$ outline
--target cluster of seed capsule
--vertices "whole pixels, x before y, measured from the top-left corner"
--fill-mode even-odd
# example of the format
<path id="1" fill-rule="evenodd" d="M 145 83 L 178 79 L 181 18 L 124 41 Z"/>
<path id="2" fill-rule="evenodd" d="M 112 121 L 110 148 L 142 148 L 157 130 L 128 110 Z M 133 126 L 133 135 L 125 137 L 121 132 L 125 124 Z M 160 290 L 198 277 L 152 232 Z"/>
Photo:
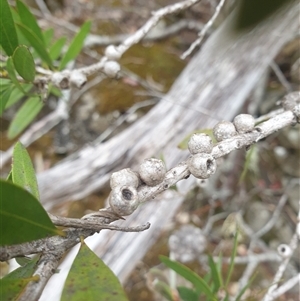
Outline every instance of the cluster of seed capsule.
<path id="1" fill-rule="evenodd" d="M 163 182 L 167 171 L 164 162 L 161 160 L 152 158 L 145 160 L 141 163 L 137 172 L 135 172 L 128 168 L 116 172 L 111 175 L 110 184 L 112 190 L 109 199 L 109 203 L 113 211 L 120 216 L 129 215 L 135 211 L 139 204 L 138 193 L 138 187 L 142 185 L 147 185 L 151 187 L 155 186 Z M 216 161 L 211 153 L 213 149 L 213 141 L 209 135 L 203 133 L 193 134 L 188 143 L 188 148 L 191 154 L 187 162 L 188 169 L 193 176 L 200 179 L 206 179 L 216 172 Z M 233 123 L 226 121 L 219 122 L 213 129 L 213 133 L 217 141 L 219 142 L 237 135 L 249 132 L 253 130 L 255 125 L 255 119 L 250 115 L 246 114 L 242 114 L 235 117 Z"/>

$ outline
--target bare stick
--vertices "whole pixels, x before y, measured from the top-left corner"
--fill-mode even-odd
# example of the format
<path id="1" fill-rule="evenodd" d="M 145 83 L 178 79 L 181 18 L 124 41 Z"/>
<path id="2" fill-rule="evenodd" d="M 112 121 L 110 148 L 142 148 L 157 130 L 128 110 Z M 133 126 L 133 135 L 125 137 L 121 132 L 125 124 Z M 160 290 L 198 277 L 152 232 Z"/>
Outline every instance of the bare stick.
<path id="1" fill-rule="evenodd" d="M 294 114 L 290 111 L 286 111 L 262 123 L 251 132 L 249 133 L 237 135 L 232 138 L 227 139 L 215 145 L 212 150 L 211 154 L 215 159 L 219 158 L 228 154 L 233 150 L 240 149 L 244 147 L 249 146 L 277 131 L 284 127 L 295 124 L 296 118 Z M 171 169 L 167 172 L 164 180 L 160 184 L 153 187 L 145 186 L 141 186 L 138 190 L 138 197 L 141 203 L 152 199 L 163 191 L 176 184 L 177 182 L 190 176 L 190 172 L 186 161 L 179 163 L 176 167 Z M 300 111 L 300 105 L 297 105 L 295 109 L 296 110 Z"/>
<path id="2" fill-rule="evenodd" d="M 293 236 L 289 245 L 290 250 L 290 254 L 283 260 L 278 269 L 274 277 L 273 283 L 269 288 L 267 293 L 264 297 L 263 301 L 270 301 L 274 300 L 274 295 L 273 295 L 278 286 L 278 284 L 282 277 L 284 272 L 285 271 L 290 260 L 293 254 L 293 253 L 297 247 L 298 237 L 297 233 L 296 232 Z"/>
<path id="3" fill-rule="evenodd" d="M 67 227 L 78 228 L 84 229 L 93 230 L 96 232 L 103 229 L 115 230 L 125 232 L 140 232 L 150 228 L 150 223 L 147 223 L 144 225 L 139 226 L 135 227 L 123 227 L 115 225 L 111 225 L 107 224 L 99 223 L 99 218 L 95 217 L 91 219 L 81 219 L 71 218 L 61 217 L 49 214 L 50 217 L 53 223 L 57 226 Z"/>
<path id="4" fill-rule="evenodd" d="M 186 51 L 181 55 L 181 59 L 184 59 L 191 54 L 194 49 L 201 44 L 202 41 L 208 31 L 214 23 L 220 12 L 226 0 L 221 0 L 216 8 L 214 13 L 210 20 L 207 22 L 201 31 L 198 36 L 199 36 L 197 40 L 194 41 L 187 51 Z"/>
<path id="5" fill-rule="evenodd" d="M 299 273 L 292 278 L 288 280 L 283 284 L 276 290 L 274 291 L 272 295 L 273 299 L 277 299 L 278 298 L 286 292 L 293 288 L 298 282 L 298 287 L 300 284 L 300 273 Z"/>

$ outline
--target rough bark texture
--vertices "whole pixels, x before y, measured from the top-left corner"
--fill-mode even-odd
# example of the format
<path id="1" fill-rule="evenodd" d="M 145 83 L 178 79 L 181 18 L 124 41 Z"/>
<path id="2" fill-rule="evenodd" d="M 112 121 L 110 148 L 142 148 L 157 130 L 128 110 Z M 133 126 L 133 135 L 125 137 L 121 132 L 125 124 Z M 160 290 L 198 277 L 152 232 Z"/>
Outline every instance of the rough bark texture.
<path id="1" fill-rule="evenodd" d="M 231 120 L 237 113 L 252 89 L 258 81 L 270 62 L 284 45 L 296 35 L 299 28 L 299 3 L 293 2 L 290 6 L 257 27 L 249 33 L 241 35 L 230 34 L 230 19 L 209 38 L 200 51 L 191 61 L 174 84 L 167 96 L 146 115 L 128 129 L 107 142 L 100 145 L 86 147 L 68 159 L 38 176 L 39 185 L 41 189 L 42 202 L 48 209 L 59 202 L 69 199 L 79 199 L 100 188 L 107 182 L 112 172 L 126 167 L 135 168 L 143 159 L 163 153 L 169 168 L 187 158 L 187 153 L 179 150 L 175 147 L 187 134 L 196 129 L 211 127 L 220 119 Z M 88 244 L 93 246 L 96 251 L 124 282 L 134 267 L 153 243 L 166 223 L 176 212 L 183 200 L 183 195 L 173 191 L 168 191 L 161 195 L 160 200 L 148 202 L 127 218 L 125 223 L 130 225 L 143 224 L 149 220 L 152 224 L 151 229 L 142 233 L 124 233 L 103 231 L 89 240 Z M 186 191 L 192 186 L 192 179 L 180 183 L 179 187 L 182 193 Z M 210 111 L 212 116 L 202 114 L 203 109 Z M 49 287 L 54 286 L 54 280 L 49 282 Z M 45 291 L 45 295 L 50 293 L 51 289 Z"/>

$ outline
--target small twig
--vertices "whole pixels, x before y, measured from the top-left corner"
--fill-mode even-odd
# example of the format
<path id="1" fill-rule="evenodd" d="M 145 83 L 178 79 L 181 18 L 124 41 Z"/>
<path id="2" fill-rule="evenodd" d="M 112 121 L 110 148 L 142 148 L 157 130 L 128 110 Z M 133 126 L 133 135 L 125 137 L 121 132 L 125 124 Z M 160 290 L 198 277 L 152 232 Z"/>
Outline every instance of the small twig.
<path id="1" fill-rule="evenodd" d="M 274 211 L 272 216 L 270 220 L 258 231 L 252 236 L 252 239 L 257 239 L 261 237 L 271 230 L 274 225 L 277 221 L 284 206 L 288 198 L 286 194 L 284 194 L 280 199 L 275 210 Z"/>
<path id="2" fill-rule="evenodd" d="M 297 247 L 298 237 L 297 233 L 295 233 L 292 238 L 290 243 L 289 246 L 291 250 L 290 254 L 283 260 L 278 269 L 274 277 L 273 282 L 273 283 L 269 288 L 267 293 L 264 297 L 263 301 L 270 301 L 274 300 L 274 295 L 273 295 L 276 290 L 278 286 L 278 284 L 282 277 L 284 272 L 285 271 L 290 260 L 293 254 L 293 253 Z"/>
<path id="3" fill-rule="evenodd" d="M 214 13 L 210 20 L 205 24 L 203 28 L 199 34 L 197 39 L 192 43 L 188 50 L 184 52 L 181 56 L 181 59 L 185 59 L 186 57 L 190 55 L 195 48 L 200 45 L 208 30 L 211 28 L 219 14 L 226 0 L 221 0 L 216 8 Z"/>
<path id="4" fill-rule="evenodd" d="M 279 130 L 284 127 L 295 124 L 296 118 L 293 112 L 289 111 L 286 111 L 262 123 L 251 132 L 237 135 L 233 137 L 220 142 L 214 146 L 211 155 L 216 159 L 217 159 L 228 154 L 234 150 L 240 149 L 253 144 Z M 162 183 L 152 187 L 142 185 L 138 189 L 138 198 L 141 203 L 152 199 L 163 191 L 174 185 L 179 181 L 184 179 L 190 176 L 190 172 L 186 161 L 183 161 L 175 167 L 169 170 L 166 174 Z M 295 111 L 300 112 L 300 105 L 296 105 Z"/>
<path id="5" fill-rule="evenodd" d="M 292 278 L 288 280 L 283 284 L 276 290 L 274 291 L 272 295 L 273 299 L 277 299 L 278 298 L 286 292 L 293 288 L 298 282 L 298 286 L 300 286 L 300 273 L 299 273 Z"/>
<path id="6" fill-rule="evenodd" d="M 275 63 L 273 59 L 270 64 L 270 66 L 276 75 L 278 79 L 282 85 L 286 90 L 287 93 L 289 93 L 293 91 L 293 89 L 291 85 L 287 80 L 282 72 L 276 63 Z"/>
<path id="7" fill-rule="evenodd" d="M 280 114 L 284 112 L 284 110 L 285 109 L 281 108 L 270 112 L 255 119 L 255 124 L 257 125 L 262 122 L 263 122 Z"/>
<path id="8" fill-rule="evenodd" d="M 150 223 L 147 223 L 144 225 L 133 227 L 124 227 L 116 225 L 112 225 L 99 222 L 99 217 L 100 216 L 89 219 L 81 219 L 71 218 L 61 217 L 49 214 L 50 217 L 53 223 L 57 226 L 76 228 L 86 229 L 91 230 L 95 230 L 93 231 L 97 232 L 103 229 L 115 230 L 123 232 L 140 232 L 150 228 Z M 99 216 L 99 212 L 97 212 L 98 214 Z"/>
<path id="9" fill-rule="evenodd" d="M 40 10 L 44 16 L 52 16 L 52 15 L 50 11 L 47 6 L 43 0 L 35 0 L 36 3 Z"/>

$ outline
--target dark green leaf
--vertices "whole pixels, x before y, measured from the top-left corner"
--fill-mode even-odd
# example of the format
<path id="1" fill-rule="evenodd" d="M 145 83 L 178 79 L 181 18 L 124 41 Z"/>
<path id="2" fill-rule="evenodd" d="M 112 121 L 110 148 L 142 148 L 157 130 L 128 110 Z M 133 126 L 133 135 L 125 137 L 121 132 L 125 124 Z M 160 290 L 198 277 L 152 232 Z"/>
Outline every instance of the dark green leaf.
<path id="1" fill-rule="evenodd" d="M 43 44 L 32 30 L 23 24 L 21 24 L 17 23 L 17 25 L 20 30 L 25 37 L 30 43 L 33 48 L 34 48 L 41 58 L 48 66 L 52 67 L 52 61 L 44 44 Z"/>
<path id="2" fill-rule="evenodd" d="M 12 176 L 12 172 L 11 169 L 6 179 L 6 181 L 13 182 Z"/>
<path id="3" fill-rule="evenodd" d="M 11 56 L 18 45 L 18 39 L 14 23 L 8 2 L 7 0 L 1 0 L 0 3 L 0 43 L 2 47 L 8 56 Z"/>
<path id="4" fill-rule="evenodd" d="M 95 301 L 103 301 L 107 300 L 112 301 L 123 301 L 128 300 L 118 279 L 109 268 L 105 265 L 101 259 L 96 256 L 86 245 L 83 241 L 80 248 L 80 249 L 72 265 L 63 290 L 61 301 L 80 301 L 84 300 Z"/>
<path id="5" fill-rule="evenodd" d="M 20 91 L 19 89 L 15 87 L 12 92 L 8 101 L 5 108 L 7 109 L 8 108 L 17 102 L 24 96 L 24 92 Z M 32 84 L 22 84 L 22 90 L 25 91 L 26 95 L 29 92 L 32 87 Z"/>
<path id="6" fill-rule="evenodd" d="M 193 290 L 189 288 L 185 287 L 177 287 L 178 293 L 179 291 L 180 298 L 184 301 L 199 301 L 199 298 L 197 293 Z"/>
<path id="7" fill-rule="evenodd" d="M 264 20 L 274 13 L 280 8 L 292 0 L 242 0 L 244 1 L 239 1 L 239 5 L 236 23 L 235 25 L 236 29 L 245 29 L 254 26 L 260 22 Z"/>
<path id="8" fill-rule="evenodd" d="M 44 38 L 41 30 L 36 20 L 36 19 L 25 4 L 23 2 L 19 1 L 17 1 L 17 5 L 18 11 L 20 18 L 21 22 L 32 31 L 39 40 L 41 43 L 45 45 Z"/>
<path id="9" fill-rule="evenodd" d="M 32 259 L 33 258 L 22 257 L 25 258 L 26 258 L 26 263 L 5 276 L 3 279 L 9 279 L 11 280 L 16 279 L 27 278 L 32 276 L 35 270 L 37 261 L 38 261 L 39 257 L 40 256 L 37 256 Z M 16 259 L 18 262 L 17 258 Z"/>
<path id="10" fill-rule="evenodd" d="M 68 63 L 77 57 L 77 56 L 80 52 L 84 44 L 84 41 L 90 30 L 91 25 L 91 21 L 87 21 L 82 25 L 80 30 L 74 38 L 71 43 L 67 51 L 61 61 L 59 68 L 60 70 L 64 69 L 67 64 Z"/>
<path id="11" fill-rule="evenodd" d="M 27 81 L 33 82 L 32 81 L 34 80 L 35 76 L 35 63 L 31 53 L 30 52 L 26 45 L 21 45 L 16 48 L 13 55 L 13 60 L 15 68 L 21 77 Z"/>
<path id="12" fill-rule="evenodd" d="M 13 184 L 13 183 L 0 180 L 0 189 L 1 193 L 0 204 L 0 229 L 6 229 L 1 233 L 0 240 L 0 245 L 9 245 L 18 244 L 44 238 L 48 236 L 62 234 L 62 232 L 55 228 L 48 215 L 37 199 L 32 194 L 20 187 Z"/>
<path id="13" fill-rule="evenodd" d="M 8 73 L 10 78 L 16 87 L 25 94 L 25 91 L 23 89 L 16 76 L 15 71 L 14 65 L 11 57 L 9 58 L 8 58 L 6 66 L 7 70 Z"/>
<path id="14" fill-rule="evenodd" d="M 66 41 L 66 37 L 63 37 L 59 39 L 50 47 L 49 53 L 52 60 L 56 60 L 62 53 L 63 46 L 64 46 Z"/>
<path id="15" fill-rule="evenodd" d="M 188 149 L 188 143 L 192 135 L 196 133 L 203 133 L 209 135 L 212 139 L 215 144 L 216 141 L 213 135 L 213 130 L 211 129 L 200 129 L 195 131 L 194 131 L 188 135 L 178 144 L 178 148 L 183 150 Z"/>
<path id="16" fill-rule="evenodd" d="M 203 293 L 207 296 L 213 300 L 217 300 L 217 299 L 212 292 L 210 288 L 204 280 L 194 272 L 184 265 L 180 263 L 170 260 L 168 257 L 164 256 L 159 256 L 159 259 L 168 267 L 190 282 L 195 286 L 197 292 L 199 293 Z"/>
<path id="17" fill-rule="evenodd" d="M 32 258 L 31 257 L 23 256 L 19 256 L 21 257 L 16 257 L 14 258 L 17 263 L 22 267 L 32 261 Z"/>
<path id="18" fill-rule="evenodd" d="M 6 106 L 10 96 L 13 89 L 12 87 L 10 88 L 9 88 L 5 90 L 0 92 L 0 116 L 1 116 Z"/>
<path id="19" fill-rule="evenodd" d="M 14 138 L 22 132 L 32 121 L 37 115 L 43 107 L 43 103 L 40 101 L 39 97 L 32 97 L 28 99 L 27 100 L 18 111 L 10 124 L 7 135 L 9 139 L 13 139 Z"/>
<path id="20" fill-rule="evenodd" d="M 216 264 L 213 259 L 209 254 L 208 256 L 208 260 L 212 276 L 213 284 L 214 282 L 214 289 L 213 291 L 214 293 L 218 291 L 221 286 L 222 280 L 222 276 Z"/>
<path id="21" fill-rule="evenodd" d="M 20 186 L 31 193 L 35 198 L 39 200 L 39 194 L 37 181 L 34 169 L 30 158 L 24 146 L 19 142 L 17 142 L 14 148 L 13 152 L 13 156 L 12 173 L 13 183 Z"/>

